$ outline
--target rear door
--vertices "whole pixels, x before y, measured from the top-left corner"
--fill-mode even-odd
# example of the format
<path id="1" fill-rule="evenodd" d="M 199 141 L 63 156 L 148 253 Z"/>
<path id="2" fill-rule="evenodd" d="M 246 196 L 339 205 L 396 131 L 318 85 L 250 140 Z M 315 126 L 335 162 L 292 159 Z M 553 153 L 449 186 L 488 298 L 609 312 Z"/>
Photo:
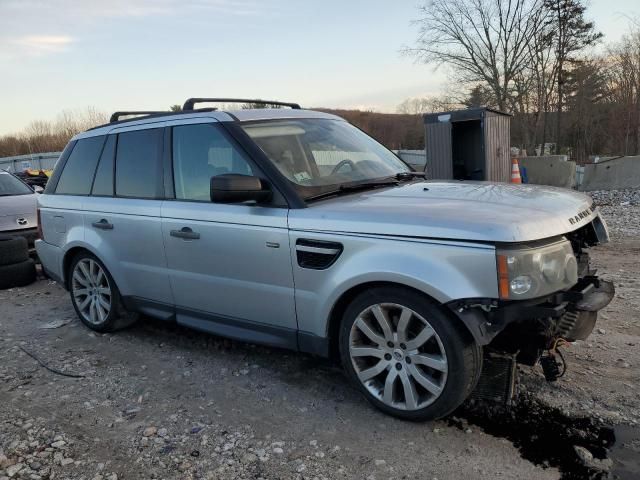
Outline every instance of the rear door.
<path id="1" fill-rule="evenodd" d="M 237 144 L 229 137 L 221 126 L 214 123 L 199 123 L 171 127 L 172 163 L 169 167 L 173 176 L 174 200 L 167 200 L 162 208 L 164 241 L 179 323 L 233 337 L 295 348 L 296 323 L 293 282 L 287 225 L 287 208 L 246 204 L 220 204 L 210 202 L 209 184 L 212 176 L 228 173 L 262 176 L 257 167 Z"/>
<path id="2" fill-rule="evenodd" d="M 114 277 L 122 295 L 139 302 L 151 301 L 166 305 L 168 311 L 173 303 L 163 246 L 160 210 L 164 193 L 162 163 L 164 133 L 163 124 L 148 125 L 117 129 L 111 132 L 105 143 L 90 194 L 83 201 L 85 232 L 85 241 L 95 248 Z"/>

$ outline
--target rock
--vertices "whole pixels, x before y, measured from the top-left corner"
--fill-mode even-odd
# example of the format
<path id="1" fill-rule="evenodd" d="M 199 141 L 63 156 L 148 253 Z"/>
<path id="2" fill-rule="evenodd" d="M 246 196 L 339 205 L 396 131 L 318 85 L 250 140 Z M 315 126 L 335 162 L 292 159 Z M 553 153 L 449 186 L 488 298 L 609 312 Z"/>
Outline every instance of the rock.
<path id="1" fill-rule="evenodd" d="M 606 330 L 601 328 L 598 328 L 597 332 L 600 334 L 604 335 L 605 333 L 606 335 Z"/>
<path id="2" fill-rule="evenodd" d="M 316 440 L 312 440 L 309 442 L 310 446 L 315 447 L 313 448 L 317 447 L 318 443 L 318 441 Z"/>
<path id="3" fill-rule="evenodd" d="M 386 465 L 386 461 L 382 459 L 376 459 L 374 462 L 377 467 L 381 467 Z"/>
<path id="4" fill-rule="evenodd" d="M 153 426 L 149 426 L 144 429 L 143 434 L 144 437 L 150 437 L 156 434 L 157 432 L 157 428 Z"/>
<path id="5" fill-rule="evenodd" d="M 593 460 L 593 456 L 591 452 L 587 449 L 581 446 L 574 445 L 574 450 L 578 458 L 584 466 L 590 466 Z"/>
<path id="6" fill-rule="evenodd" d="M 284 452 L 284 450 L 282 448 L 278 447 L 274 448 L 273 449 L 273 453 L 278 454 L 283 454 Z"/>
<path id="7" fill-rule="evenodd" d="M 606 458 L 601 460 L 597 459 L 594 459 L 593 464 L 594 468 L 595 468 L 602 471 L 607 472 L 613 467 L 613 460 L 609 458 Z"/>
<path id="8" fill-rule="evenodd" d="M 252 453 L 247 453 L 242 457 L 242 461 L 245 463 L 252 463 L 258 461 L 258 456 Z"/>
<path id="9" fill-rule="evenodd" d="M 157 431 L 157 435 L 160 437 L 166 437 L 168 434 L 168 430 L 165 428 L 161 428 Z"/>
<path id="10" fill-rule="evenodd" d="M 59 449 L 65 446 L 66 444 L 66 442 L 62 440 L 59 440 L 52 443 L 51 442 L 51 447 Z"/>
<path id="11" fill-rule="evenodd" d="M 71 458 L 63 458 L 60 463 L 62 467 L 70 464 L 74 462 L 75 461 Z"/>
<path id="12" fill-rule="evenodd" d="M 21 463 L 17 463 L 6 468 L 6 473 L 9 478 L 13 478 L 14 477 L 23 469 L 24 465 Z"/>
<path id="13" fill-rule="evenodd" d="M 5 469 L 10 466 L 16 463 L 14 459 L 10 459 L 5 455 L 0 453 L 0 470 Z"/>

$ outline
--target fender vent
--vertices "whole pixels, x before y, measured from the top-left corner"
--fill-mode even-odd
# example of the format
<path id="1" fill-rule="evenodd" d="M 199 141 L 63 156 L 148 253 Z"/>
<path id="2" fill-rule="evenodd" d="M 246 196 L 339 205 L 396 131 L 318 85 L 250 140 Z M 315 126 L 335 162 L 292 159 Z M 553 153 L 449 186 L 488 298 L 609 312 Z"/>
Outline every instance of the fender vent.
<path id="1" fill-rule="evenodd" d="M 335 262 L 342 252 L 343 247 L 340 243 L 317 240 L 298 239 L 296 243 L 296 248 L 297 260 L 300 267 L 310 269 L 321 270 L 329 268 Z"/>

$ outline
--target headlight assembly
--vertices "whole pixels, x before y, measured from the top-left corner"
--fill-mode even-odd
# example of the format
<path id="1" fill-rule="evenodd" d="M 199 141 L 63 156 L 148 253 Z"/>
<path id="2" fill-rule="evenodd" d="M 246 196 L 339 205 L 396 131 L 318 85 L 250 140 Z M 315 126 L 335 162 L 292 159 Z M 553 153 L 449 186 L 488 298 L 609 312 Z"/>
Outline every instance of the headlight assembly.
<path id="1" fill-rule="evenodd" d="M 540 297 L 571 287 L 577 283 L 577 263 L 570 242 L 564 239 L 552 244 L 540 246 L 534 245 L 524 245 L 502 247 L 497 249 L 497 262 L 499 293 L 500 298 L 505 300 L 528 299 Z"/>

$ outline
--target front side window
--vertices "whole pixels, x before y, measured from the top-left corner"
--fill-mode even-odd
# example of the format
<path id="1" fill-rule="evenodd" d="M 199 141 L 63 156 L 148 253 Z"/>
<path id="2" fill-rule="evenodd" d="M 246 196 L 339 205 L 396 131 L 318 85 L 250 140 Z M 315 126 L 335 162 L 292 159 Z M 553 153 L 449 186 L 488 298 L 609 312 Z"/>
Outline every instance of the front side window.
<path id="1" fill-rule="evenodd" d="M 105 140 L 105 136 L 97 136 L 78 140 L 65 164 L 56 188 L 56 194 L 79 195 L 89 195 L 96 168 L 102 149 Z"/>
<path id="2" fill-rule="evenodd" d="M 210 181 L 211 177 L 230 173 L 248 175 L 254 175 L 251 167 L 244 156 L 225 136 L 218 126 L 210 124 L 196 124 L 173 127 L 173 164 L 175 191 L 176 199 L 202 201 L 210 201 Z"/>
<path id="3" fill-rule="evenodd" d="M 35 193 L 30 188 L 21 181 L 16 178 L 10 174 L 6 173 L 0 172 L 0 197 L 5 196 L 23 195 Z"/>
<path id="4" fill-rule="evenodd" d="M 140 198 L 158 198 L 162 195 L 161 160 L 163 129 L 156 129 L 140 130 L 118 134 L 116 153 L 116 196 Z"/>
<path id="5" fill-rule="evenodd" d="M 409 167 L 391 152 L 366 134 L 348 123 L 343 121 L 327 119 L 294 119 L 256 122 L 243 125 L 245 131 L 282 173 L 296 188 L 303 197 L 309 197 L 324 191 L 335 190 L 342 185 L 384 179 L 401 173 L 410 171 Z"/>

